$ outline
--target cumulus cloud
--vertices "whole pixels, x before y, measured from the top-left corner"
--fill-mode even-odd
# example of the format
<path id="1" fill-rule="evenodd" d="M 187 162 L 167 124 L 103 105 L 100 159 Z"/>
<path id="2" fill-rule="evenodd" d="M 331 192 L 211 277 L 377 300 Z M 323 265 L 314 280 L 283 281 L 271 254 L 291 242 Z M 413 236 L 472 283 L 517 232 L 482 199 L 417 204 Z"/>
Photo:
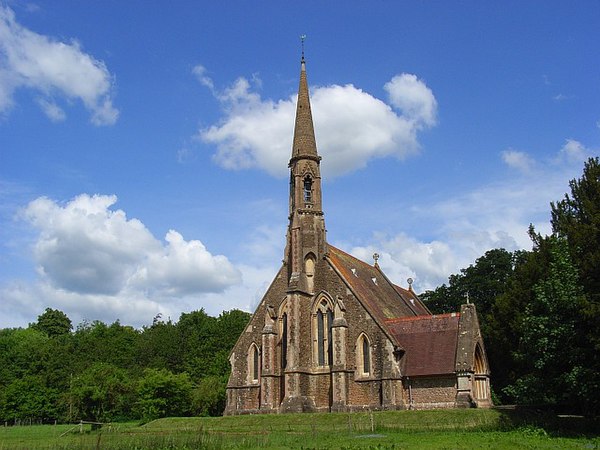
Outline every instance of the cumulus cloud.
<path id="1" fill-rule="evenodd" d="M 148 321 L 158 312 L 169 313 L 191 298 L 224 291 L 241 282 L 241 272 L 224 256 L 211 254 L 199 240 L 186 241 L 180 233 L 170 229 L 163 241 L 156 239 L 140 220 L 127 218 L 124 211 L 110 209 L 117 201 L 116 196 L 93 195 L 82 194 L 63 205 L 44 197 L 31 201 L 21 214 L 39 233 L 33 247 L 33 256 L 38 267 L 39 281 L 34 287 L 24 288 L 16 283 L 2 293 L 7 301 L 20 299 L 19 304 L 31 303 L 22 299 L 43 293 L 42 301 L 51 302 L 80 317 L 99 317 L 130 318 L 135 324 L 141 321 L 138 312 L 143 311 Z"/>
<path id="2" fill-rule="evenodd" d="M 394 77 L 389 82 L 384 85 L 384 89 L 388 92 L 390 103 L 401 110 L 407 117 L 413 119 L 417 126 L 421 124 L 431 126 L 436 123 L 437 107 L 437 102 L 430 88 L 427 87 L 425 83 L 412 74 L 402 74 Z"/>
<path id="3" fill-rule="evenodd" d="M 437 103 L 432 92 L 423 81 L 411 74 L 399 74 L 383 86 L 389 97 L 389 104 L 350 84 L 343 86 L 335 85 L 313 88 L 311 100 L 319 151 L 324 157 L 323 173 L 332 176 L 347 173 L 365 166 L 371 159 L 391 156 L 401 159 L 417 152 L 419 148 L 417 132 L 436 123 Z M 219 123 L 200 130 L 199 135 L 203 141 L 218 146 L 213 159 L 224 168 L 233 169 L 259 168 L 273 175 L 281 177 L 285 175 L 291 149 L 296 100 L 295 94 L 286 99 L 277 100 L 263 99 L 256 91 L 259 80 L 255 77 L 251 82 L 241 76 L 229 87 L 219 92 L 215 90 L 212 80 L 208 78 L 204 67 L 196 66 L 194 72 L 201 84 L 210 88 L 223 107 L 224 117 Z"/>
<path id="4" fill-rule="evenodd" d="M 112 102 L 112 77 L 104 63 L 84 52 L 78 42 L 62 42 L 29 30 L 18 23 L 12 10 L 0 5 L 0 113 L 6 113 L 14 104 L 13 93 L 18 89 L 25 88 L 33 90 L 45 97 L 39 103 L 43 111 L 54 121 L 64 119 L 64 111 L 52 100 L 52 96 L 63 96 L 68 100 L 79 99 L 91 113 L 91 122 L 96 125 L 111 125 L 115 123 L 119 114 Z"/>

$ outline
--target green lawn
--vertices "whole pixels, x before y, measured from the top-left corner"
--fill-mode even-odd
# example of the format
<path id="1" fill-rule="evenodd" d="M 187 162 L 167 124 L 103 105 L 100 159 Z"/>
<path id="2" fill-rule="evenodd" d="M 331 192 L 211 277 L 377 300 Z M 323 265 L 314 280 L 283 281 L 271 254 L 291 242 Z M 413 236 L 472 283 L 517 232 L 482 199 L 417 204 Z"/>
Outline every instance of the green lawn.
<path id="1" fill-rule="evenodd" d="M 161 419 L 141 426 L 133 423 L 114 424 L 93 432 L 85 425 L 82 433 L 72 425 L 12 427 L 0 427 L 0 449 L 248 449 L 260 448 L 275 449 L 320 449 L 324 448 L 347 449 L 468 449 L 478 448 L 499 449 L 529 448 L 534 449 L 600 449 L 600 431 L 597 421 L 492 410 L 439 410 L 435 411 L 412 411 L 336 414 L 263 415 L 211 418 L 177 418 Z"/>

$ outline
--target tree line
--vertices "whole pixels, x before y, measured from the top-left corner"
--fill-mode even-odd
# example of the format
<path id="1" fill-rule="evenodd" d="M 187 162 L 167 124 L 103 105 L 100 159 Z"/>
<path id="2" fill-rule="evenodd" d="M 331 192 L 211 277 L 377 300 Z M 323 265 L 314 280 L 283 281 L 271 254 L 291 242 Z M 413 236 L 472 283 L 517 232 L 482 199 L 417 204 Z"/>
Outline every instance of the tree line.
<path id="1" fill-rule="evenodd" d="M 433 313 L 456 311 L 467 298 L 477 306 L 481 328 L 491 369 L 491 382 L 496 403 L 511 403 L 547 406 L 596 415 L 600 412 L 600 165 L 598 157 L 587 159 L 581 178 L 570 181 L 570 191 L 563 199 L 551 203 L 551 235 L 543 236 L 530 226 L 529 233 L 533 246 L 531 251 L 522 250 L 511 252 L 501 249 L 489 250 L 472 265 L 449 277 L 449 282 L 421 296 Z"/>
<path id="2" fill-rule="evenodd" d="M 0 329 L 0 423 L 96 421 L 105 422 L 137 419 L 146 420 L 167 416 L 220 415 L 225 408 L 225 389 L 230 369 L 228 359 L 230 351 L 249 320 L 250 314 L 237 310 L 223 312 L 219 317 L 211 317 L 202 310 L 182 314 L 176 323 L 156 317 L 151 325 L 138 329 L 115 322 L 109 325 L 99 321 L 85 322 L 73 329 L 71 321 L 63 311 L 47 308 L 34 323 L 25 328 Z"/>

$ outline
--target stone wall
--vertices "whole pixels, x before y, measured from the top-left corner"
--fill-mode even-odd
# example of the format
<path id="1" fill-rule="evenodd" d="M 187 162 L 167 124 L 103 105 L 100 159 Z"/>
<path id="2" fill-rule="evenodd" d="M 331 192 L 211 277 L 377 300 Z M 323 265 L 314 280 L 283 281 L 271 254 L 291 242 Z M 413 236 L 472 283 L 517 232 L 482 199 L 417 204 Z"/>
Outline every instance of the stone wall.
<path id="1" fill-rule="evenodd" d="M 415 377 L 405 380 L 404 387 L 405 390 L 404 395 L 408 406 L 412 409 L 427 409 L 455 407 L 457 388 L 455 375 L 443 377 Z"/>

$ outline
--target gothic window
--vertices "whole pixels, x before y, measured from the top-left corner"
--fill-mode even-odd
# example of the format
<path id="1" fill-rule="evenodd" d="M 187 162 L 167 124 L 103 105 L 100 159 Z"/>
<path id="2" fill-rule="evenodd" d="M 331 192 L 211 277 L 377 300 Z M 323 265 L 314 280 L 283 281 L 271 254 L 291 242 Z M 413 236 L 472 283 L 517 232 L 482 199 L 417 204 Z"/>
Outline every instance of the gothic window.
<path id="1" fill-rule="evenodd" d="M 318 365 L 322 367 L 325 363 L 325 357 L 324 334 L 324 321 L 325 321 L 323 313 L 320 309 L 317 313 L 317 323 L 318 357 Z"/>
<path id="2" fill-rule="evenodd" d="M 287 367 L 287 332 L 288 328 L 287 321 L 287 313 L 282 314 L 281 325 L 281 368 L 284 369 Z"/>
<path id="3" fill-rule="evenodd" d="M 333 310 L 330 303 L 325 299 L 321 299 L 316 305 L 316 310 L 313 314 L 313 340 L 314 360 L 317 366 L 323 367 L 333 365 L 333 335 L 332 328 L 334 316 Z"/>
<path id="4" fill-rule="evenodd" d="M 303 188 L 304 197 L 304 201 L 309 203 L 312 202 L 312 180 L 310 176 L 306 176 L 304 179 L 304 185 L 303 183 L 304 189 Z"/>
<path id="5" fill-rule="evenodd" d="M 367 336 L 364 333 L 359 336 L 356 346 L 356 350 L 357 362 L 356 360 L 357 374 L 359 376 L 369 376 L 371 373 L 371 349 L 370 342 Z"/>
<path id="6" fill-rule="evenodd" d="M 259 380 L 260 366 L 260 355 L 258 347 L 254 343 L 250 345 L 248 353 L 248 382 L 251 384 L 257 384 Z"/>
<path id="7" fill-rule="evenodd" d="M 327 344 L 328 352 L 327 350 L 328 358 L 328 365 L 333 366 L 333 330 L 332 326 L 333 322 L 333 312 L 330 308 L 327 311 L 328 334 L 328 346 Z"/>

